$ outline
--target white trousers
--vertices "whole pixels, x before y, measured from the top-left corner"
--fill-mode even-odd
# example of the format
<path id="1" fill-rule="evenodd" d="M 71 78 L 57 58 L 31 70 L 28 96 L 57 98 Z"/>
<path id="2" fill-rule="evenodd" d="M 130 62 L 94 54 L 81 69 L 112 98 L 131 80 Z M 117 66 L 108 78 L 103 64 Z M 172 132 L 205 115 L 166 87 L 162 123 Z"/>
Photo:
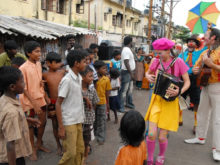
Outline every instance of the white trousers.
<path id="1" fill-rule="evenodd" d="M 200 103 L 198 109 L 197 119 L 198 121 L 198 125 L 196 129 L 196 137 L 201 138 L 205 138 L 207 137 L 207 133 L 208 131 L 210 118 L 212 117 L 212 121 L 213 133 L 212 132 L 213 140 L 213 145 L 212 147 L 218 149 L 216 150 L 220 151 L 220 83 L 213 83 L 215 84 L 211 84 L 206 87 L 203 88 L 201 94 L 200 99 Z"/>

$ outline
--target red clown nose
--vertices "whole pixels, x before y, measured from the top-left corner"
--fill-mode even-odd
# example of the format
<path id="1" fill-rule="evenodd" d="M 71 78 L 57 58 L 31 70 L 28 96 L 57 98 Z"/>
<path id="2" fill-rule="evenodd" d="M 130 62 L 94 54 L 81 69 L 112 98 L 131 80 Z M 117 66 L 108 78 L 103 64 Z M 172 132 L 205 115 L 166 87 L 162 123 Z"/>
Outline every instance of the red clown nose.
<path id="1" fill-rule="evenodd" d="M 194 47 L 197 46 L 193 43 L 188 43 L 188 46 L 190 47 Z"/>

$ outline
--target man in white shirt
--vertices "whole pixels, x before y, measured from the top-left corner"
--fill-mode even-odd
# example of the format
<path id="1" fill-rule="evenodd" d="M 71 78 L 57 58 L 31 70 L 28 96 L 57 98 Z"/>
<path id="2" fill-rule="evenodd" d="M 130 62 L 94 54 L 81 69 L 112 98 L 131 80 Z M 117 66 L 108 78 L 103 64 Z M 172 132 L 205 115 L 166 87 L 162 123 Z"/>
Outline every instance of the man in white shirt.
<path id="1" fill-rule="evenodd" d="M 133 89 L 133 84 L 135 67 L 135 63 L 134 56 L 131 50 L 132 46 L 132 38 L 129 36 L 128 36 L 124 38 L 124 47 L 121 54 L 121 61 L 122 65 L 121 72 L 121 88 L 119 94 L 121 101 L 121 107 L 120 111 L 123 112 L 125 112 L 124 107 L 125 106 L 129 108 L 134 109 L 135 107 L 133 103 L 132 95 Z"/>

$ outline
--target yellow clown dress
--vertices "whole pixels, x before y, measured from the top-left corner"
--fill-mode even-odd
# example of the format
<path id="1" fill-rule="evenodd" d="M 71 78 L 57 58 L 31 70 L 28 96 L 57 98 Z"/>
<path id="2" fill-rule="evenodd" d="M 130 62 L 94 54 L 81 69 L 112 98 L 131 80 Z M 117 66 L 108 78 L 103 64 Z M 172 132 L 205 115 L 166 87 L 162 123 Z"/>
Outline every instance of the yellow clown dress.
<path id="1" fill-rule="evenodd" d="M 173 101 L 167 102 L 169 101 L 164 100 L 161 96 L 154 94 L 153 93 L 149 107 L 146 114 L 145 119 L 149 121 L 157 124 L 158 128 L 165 129 L 165 130 L 177 132 L 178 131 L 179 123 L 179 114 L 180 110 L 179 105 L 179 101 L 178 97 Z"/>
<path id="2" fill-rule="evenodd" d="M 165 130 L 177 132 L 178 131 L 179 123 L 179 115 L 180 111 L 179 100 L 178 96 L 174 101 L 168 101 L 164 100 L 161 96 L 154 94 L 153 93 L 151 100 L 145 119 L 149 121 L 157 124 L 158 128 L 165 129 Z M 186 65 L 182 59 L 178 58 L 177 58 L 174 65 L 172 70 L 170 69 L 167 71 L 170 75 L 173 69 L 173 75 L 180 78 L 183 74 L 187 73 L 188 69 L 187 65 Z M 160 64 L 158 67 L 159 59 L 155 59 L 151 66 L 150 65 L 150 70 L 155 73 L 157 72 L 157 69 L 161 69 L 161 68 Z M 172 60 L 171 60 L 167 62 L 166 63 L 162 62 L 165 67 L 166 68 L 170 68 L 167 66 L 169 66 Z"/>

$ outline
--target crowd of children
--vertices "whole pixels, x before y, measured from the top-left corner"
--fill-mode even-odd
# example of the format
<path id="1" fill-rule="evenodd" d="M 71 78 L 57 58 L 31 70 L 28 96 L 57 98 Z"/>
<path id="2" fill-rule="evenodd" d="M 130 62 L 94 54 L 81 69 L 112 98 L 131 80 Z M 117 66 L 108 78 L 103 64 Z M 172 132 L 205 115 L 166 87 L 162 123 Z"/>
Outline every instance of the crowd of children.
<path id="1" fill-rule="evenodd" d="M 115 124 L 119 123 L 117 113 L 120 109 L 120 104 L 119 91 L 120 85 L 121 53 L 117 50 L 113 52 L 113 58 L 111 61 L 110 70 L 108 71 L 106 63 L 97 59 L 97 44 L 92 44 L 86 51 L 73 42 L 71 42 L 72 47 L 66 51 L 66 58 L 63 64 L 61 56 L 54 52 L 50 52 L 46 55 L 44 67 L 40 64 L 41 54 L 41 47 L 39 43 L 35 41 L 27 41 L 24 47 L 24 51 L 27 59 L 19 56 L 13 58 L 11 62 L 11 66 L 4 66 L 0 68 L 1 76 L 0 90 L 3 91 L 0 104 L 1 110 L 0 125 L 1 129 L 0 136 L 0 147 L 4 149 L 0 153 L 0 164 L 25 164 L 25 157 L 30 156 L 30 160 L 38 160 L 38 151 L 51 152 L 50 150 L 43 146 L 43 136 L 47 119 L 51 119 L 53 131 L 57 146 L 57 154 L 62 157 L 58 165 L 69 164 L 74 164 L 79 165 L 85 162 L 91 150 L 90 142 L 94 139 L 94 134 L 99 145 L 103 145 L 106 138 L 106 121 L 110 119 L 110 110 L 113 111 L 115 118 Z M 139 132 L 140 137 L 137 137 L 140 142 L 134 146 L 139 146 L 142 140 L 143 132 Z M 124 142 L 133 145 L 127 138 Z M 126 128 L 120 128 L 121 134 Z M 134 111 L 133 115 L 141 116 Z M 142 124 L 142 130 L 146 126 Z M 123 134 L 124 138 L 128 135 Z M 65 67 L 64 63 L 69 66 Z M 24 120 L 25 116 L 27 120 Z"/>

